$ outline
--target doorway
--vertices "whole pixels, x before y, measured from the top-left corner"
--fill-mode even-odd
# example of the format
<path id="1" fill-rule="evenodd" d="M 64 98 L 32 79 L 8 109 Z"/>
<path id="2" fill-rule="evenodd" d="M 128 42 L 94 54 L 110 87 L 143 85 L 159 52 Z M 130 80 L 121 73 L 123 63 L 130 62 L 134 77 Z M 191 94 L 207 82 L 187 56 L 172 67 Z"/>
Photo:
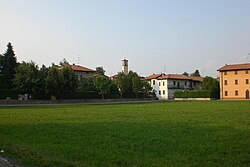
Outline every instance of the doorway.
<path id="1" fill-rule="evenodd" d="M 246 90 L 246 99 L 249 99 L 249 90 Z"/>

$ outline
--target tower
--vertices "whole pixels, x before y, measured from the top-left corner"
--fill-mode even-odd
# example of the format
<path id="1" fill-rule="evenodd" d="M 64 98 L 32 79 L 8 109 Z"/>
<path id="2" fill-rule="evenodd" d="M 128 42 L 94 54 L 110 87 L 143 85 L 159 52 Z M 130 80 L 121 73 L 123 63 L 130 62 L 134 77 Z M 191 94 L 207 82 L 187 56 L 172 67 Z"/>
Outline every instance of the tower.
<path id="1" fill-rule="evenodd" d="M 126 59 L 122 60 L 122 74 L 123 72 L 126 76 L 128 73 L 128 61 L 129 60 Z"/>

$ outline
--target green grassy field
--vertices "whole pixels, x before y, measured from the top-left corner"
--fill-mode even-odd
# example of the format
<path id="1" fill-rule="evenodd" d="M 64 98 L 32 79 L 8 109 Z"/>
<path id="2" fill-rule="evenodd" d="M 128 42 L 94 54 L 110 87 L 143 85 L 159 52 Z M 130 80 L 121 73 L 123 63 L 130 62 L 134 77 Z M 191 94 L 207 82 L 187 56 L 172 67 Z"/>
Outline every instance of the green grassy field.
<path id="1" fill-rule="evenodd" d="M 6 150 L 4 155 L 22 160 L 22 162 L 33 166 L 250 166 L 250 101 L 205 101 L 201 102 L 165 102 L 155 103 L 133 104 L 93 105 L 72 105 L 25 107 L 0 107 L 0 149 Z"/>

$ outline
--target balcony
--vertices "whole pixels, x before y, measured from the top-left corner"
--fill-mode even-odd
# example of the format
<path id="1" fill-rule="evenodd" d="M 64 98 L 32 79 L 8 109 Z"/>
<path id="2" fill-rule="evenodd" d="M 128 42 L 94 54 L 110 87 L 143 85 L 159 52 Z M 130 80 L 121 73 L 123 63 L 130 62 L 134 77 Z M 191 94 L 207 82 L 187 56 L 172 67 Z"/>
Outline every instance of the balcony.
<path id="1" fill-rule="evenodd" d="M 168 89 L 190 89 L 192 88 L 186 85 L 168 85 Z"/>

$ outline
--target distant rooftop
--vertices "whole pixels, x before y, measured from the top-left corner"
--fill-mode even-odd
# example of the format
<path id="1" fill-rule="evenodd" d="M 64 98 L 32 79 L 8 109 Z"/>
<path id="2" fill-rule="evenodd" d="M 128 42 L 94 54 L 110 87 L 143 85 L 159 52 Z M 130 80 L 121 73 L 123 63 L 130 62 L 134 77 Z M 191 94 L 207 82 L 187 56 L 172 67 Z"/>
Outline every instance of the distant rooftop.
<path id="1" fill-rule="evenodd" d="M 199 81 L 199 82 L 203 81 L 203 77 L 193 76 L 188 76 L 181 74 L 155 74 L 151 75 L 145 78 L 148 79 L 175 79 L 186 80 Z"/>
<path id="2" fill-rule="evenodd" d="M 78 65 L 76 65 L 72 64 L 74 65 L 69 65 L 72 69 L 74 71 L 78 71 L 91 72 L 96 72 L 96 71 L 85 67 Z"/>
<path id="3" fill-rule="evenodd" d="M 225 71 L 240 70 L 250 70 L 250 63 L 246 63 L 244 64 L 235 64 L 227 65 L 227 64 L 224 66 L 218 69 L 218 71 Z"/>

